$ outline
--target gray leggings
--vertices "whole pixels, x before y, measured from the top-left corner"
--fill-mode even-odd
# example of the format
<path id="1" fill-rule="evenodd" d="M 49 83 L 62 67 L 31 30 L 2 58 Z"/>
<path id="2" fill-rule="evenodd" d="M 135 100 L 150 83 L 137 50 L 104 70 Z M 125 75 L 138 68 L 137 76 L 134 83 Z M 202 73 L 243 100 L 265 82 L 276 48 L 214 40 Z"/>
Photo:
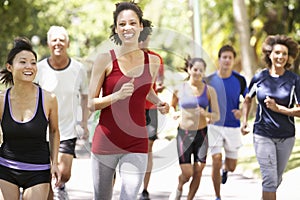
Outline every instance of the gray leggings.
<path id="1" fill-rule="evenodd" d="M 113 179 L 117 165 L 119 164 L 119 171 L 121 179 L 121 190 L 119 200 L 136 200 L 140 188 L 144 177 L 147 166 L 147 154 L 143 153 L 129 153 L 127 154 L 119 154 L 105 155 L 93 154 L 91 155 L 92 169 L 93 180 L 94 190 L 94 200 L 111 200 L 113 192 Z"/>
<path id="2" fill-rule="evenodd" d="M 282 180 L 282 176 L 284 171 L 286 167 L 294 145 L 295 141 L 295 137 L 285 138 L 280 139 L 273 138 L 269 138 L 254 134 L 254 145 L 257 159 L 259 164 L 262 177 L 262 183 L 263 191 L 268 192 L 276 192 L 276 191 Z"/>

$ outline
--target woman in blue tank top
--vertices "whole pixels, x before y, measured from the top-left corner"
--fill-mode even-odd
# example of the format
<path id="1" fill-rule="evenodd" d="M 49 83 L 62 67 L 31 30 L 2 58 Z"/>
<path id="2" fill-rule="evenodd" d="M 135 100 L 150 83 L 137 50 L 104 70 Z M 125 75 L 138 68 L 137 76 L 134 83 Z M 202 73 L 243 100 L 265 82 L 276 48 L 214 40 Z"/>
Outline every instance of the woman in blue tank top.
<path id="1" fill-rule="evenodd" d="M 179 199 L 182 193 L 183 185 L 192 178 L 189 188 L 188 197 L 187 199 L 193 199 L 198 189 L 203 170 L 205 166 L 208 146 L 207 136 L 207 123 L 219 120 L 219 109 L 215 89 L 206 84 L 202 80 L 205 74 L 206 64 L 202 58 L 194 58 L 192 59 L 186 59 L 185 70 L 188 74 L 188 78 L 174 90 L 171 106 L 173 113 L 173 118 L 179 121 L 178 133 L 176 138 L 177 140 L 177 148 L 181 170 L 182 171 L 179 177 L 179 181 L 177 189 L 172 193 L 169 199 Z M 208 106 L 210 106 L 212 111 L 208 112 Z M 179 112 L 175 112 L 177 107 L 179 108 Z M 193 154 L 194 161 L 190 160 Z"/>
<path id="2" fill-rule="evenodd" d="M 43 90 L 37 85 L 33 83 L 37 70 L 36 62 L 37 58 L 28 39 L 24 38 L 19 38 L 14 41 L 14 46 L 9 53 L 8 56 L 5 69 L 1 70 L 1 82 L 7 85 L 12 85 L 5 92 L 0 94 L 0 115 L 1 127 L 3 134 L 3 142 L 0 148 L 0 199 L 17 200 L 20 198 L 20 188 L 23 188 L 23 199 L 42 200 L 46 200 L 50 189 L 51 173 L 57 187 L 60 183 L 60 175 L 57 164 L 59 141 L 58 118 L 58 112 L 57 101 L 55 96 Z M 46 139 L 47 129 L 49 125 L 49 143 Z"/>
<path id="3" fill-rule="evenodd" d="M 300 76 L 288 70 L 291 65 L 298 55 L 298 43 L 289 37 L 282 35 L 275 36 L 268 36 L 264 42 L 262 50 L 264 54 L 264 60 L 267 64 L 267 68 L 255 74 L 251 81 L 249 88 L 249 92 L 246 96 L 243 107 L 243 117 L 242 130 L 243 134 L 249 133 L 249 128 L 247 123 L 248 115 L 250 110 L 252 98 L 256 96 L 258 104 L 253 130 L 254 138 L 254 144 L 256 156 L 259 164 L 262 178 L 262 199 L 267 200 L 276 200 L 276 192 L 282 180 L 283 173 L 286 167 L 294 145 L 295 139 L 295 126 L 294 117 L 300 117 Z"/>

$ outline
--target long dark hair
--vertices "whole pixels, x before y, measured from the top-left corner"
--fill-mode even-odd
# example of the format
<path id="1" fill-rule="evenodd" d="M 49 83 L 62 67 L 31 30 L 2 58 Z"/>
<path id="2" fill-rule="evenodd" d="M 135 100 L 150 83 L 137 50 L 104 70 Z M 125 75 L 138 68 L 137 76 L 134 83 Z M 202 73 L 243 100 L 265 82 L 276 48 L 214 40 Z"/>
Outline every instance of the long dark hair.
<path id="1" fill-rule="evenodd" d="M 188 69 L 191 69 L 194 65 L 197 61 L 198 62 L 202 63 L 205 69 L 206 69 L 207 64 L 206 63 L 204 59 L 199 57 L 197 57 L 191 58 L 188 54 L 187 58 L 184 59 L 185 63 L 183 70 L 186 72 L 188 72 Z M 186 80 L 188 80 L 190 76 L 189 74 Z"/>
<path id="2" fill-rule="evenodd" d="M 143 24 L 143 29 L 140 34 L 138 41 L 141 42 L 141 41 L 145 41 L 147 38 L 152 32 L 152 23 L 150 20 L 144 19 L 143 18 L 143 12 L 139 6 L 138 5 L 138 4 L 133 1 L 129 1 L 131 2 L 121 2 L 116 4 L 116 9 L 113 13 L 114 24 L 110 26 L 111 30 L 110 38 L 115 44 L 120 45 L 122 44 L 122 42 L 118 35 L 118 34 L 115 33 L 115 29 L 117 26 L 117 18 L 121 11 L 122 12 L 124 10 L 130 10 L 134 11 L 137 15 L 141 24 Z"/>
<path id="3" fill-rule="evenodd" d="M 34 54 L 36 61 L 37 59 L 37 55 L 33 49 L 33 48 L 29 39 L 25 37 L 19 37 L 15 39 L 14 38 L 14 42 L 13 47 L 8 54 L 6 64 L 8 64 L 13 65 L 13 61 L 16 55 L 22 51 L 24 51 L 23 50 L 32 52 Z M 6 69 L 8 68 L 4 67 L 0 72 L 1 76 L 0 81 L 2 84 L 9 85 L 13 85 L 13 77 L 11 72 Z"/>

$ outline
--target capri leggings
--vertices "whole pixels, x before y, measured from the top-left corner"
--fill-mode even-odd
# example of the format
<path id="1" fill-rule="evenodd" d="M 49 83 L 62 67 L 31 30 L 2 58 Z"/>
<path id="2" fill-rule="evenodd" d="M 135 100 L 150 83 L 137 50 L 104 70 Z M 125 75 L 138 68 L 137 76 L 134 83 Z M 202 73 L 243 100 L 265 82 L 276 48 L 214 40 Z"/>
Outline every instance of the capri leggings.
<path id="1" fill-rule="evenodd" d="M 254 145 L 257 159 L 259 164 L 262 177 L 262 183 L 263 191 L 268 192 L 276 192 L 276 191 L 282 180 L 282 176 L 284 171 L 286 167 L 294 145 L 295 141 L 295 137 L 285 138 L 271 138 L 265 137 L 255 134 L 254 135 Z"/>
<path id="2" fill-rule="evenodd" d="M 207 127 L 204 128 L 200 130 L 191 131 L 187 130 L 185 130 L 178 128 L 177 141 L 177 149 L 179 157 L 179 163 L 182 164 L 188 163 L 192 163 L 191 158 L 192 153 L 194 157 L 194 162 L 197 162 L 206 163 L 206 161 L 208 146 L 207 131 Z"/>
<path id="3" fill-rule="evenodd" d="M 113 183 L 113 179 L 117 165 L 119 164 L 119 171 L 122 183 L 121 186 L 121 190 L 119 199 L 122 200 L 137 199 L 138 192 L 142 183 L 147 166 L 147 154 L 143 153 L 129 153 L 127 154 L 116 154 L 106 155 L 92 154 L 91 157 L 94 188 L 94 200 L 108 200 L 112 199 Z"/>

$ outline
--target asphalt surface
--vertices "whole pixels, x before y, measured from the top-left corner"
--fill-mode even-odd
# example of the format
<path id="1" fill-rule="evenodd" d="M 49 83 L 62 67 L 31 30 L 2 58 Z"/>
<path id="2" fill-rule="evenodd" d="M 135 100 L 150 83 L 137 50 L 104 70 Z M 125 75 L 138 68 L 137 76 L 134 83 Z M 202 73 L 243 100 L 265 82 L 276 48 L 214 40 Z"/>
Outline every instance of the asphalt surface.
<path id="1" fill-rule="evenodd" d="M 175 140 L 158 139 L 154 144 L 153 150 L 154 154 L 154 165 L 150 182 L 148 189 L 151 200 L 163 200 L 167 199 L 172 191 L 176 189 L 180 172 L 180 168 L 177 159 L 176 145 Z M 73 162 L 72 177 L 66 186 L 70 200 L 93 200 L 92 178 L 90 160 L 90 144 L 79 140 L 76 147 L 77 157 Z M 221 190 L 222 200 L 261 200 L 261 180 L 253 175 L 249 170 L 246 171 L 238 166 L 235 172 L 229 174 L 227 183 L 221 186 Z M 283 181 L 277 193 L 277 200 L 300 200 L 299 179 L 300 181 L 300 167 L 299 167 L 284 174 Z M 204 170 L 201 182 L 198 190 L 194 199 L 197 200 L 215 200 L 214 190 L 211 178 L 211 164 L 210 155 L 208 155 L 207 165 Z M 114 194 L 113 199 L 117 199 L 120 191 L 120 178 L 117 173 L 117 180 L 114 187 Z M 241 157 L 253 153 L 251 149 L 247 148 L 241 148 Z M 184 187 L 183 194 L 181 199 L 185 200 L 187 195 L 189 182 Z"/>

